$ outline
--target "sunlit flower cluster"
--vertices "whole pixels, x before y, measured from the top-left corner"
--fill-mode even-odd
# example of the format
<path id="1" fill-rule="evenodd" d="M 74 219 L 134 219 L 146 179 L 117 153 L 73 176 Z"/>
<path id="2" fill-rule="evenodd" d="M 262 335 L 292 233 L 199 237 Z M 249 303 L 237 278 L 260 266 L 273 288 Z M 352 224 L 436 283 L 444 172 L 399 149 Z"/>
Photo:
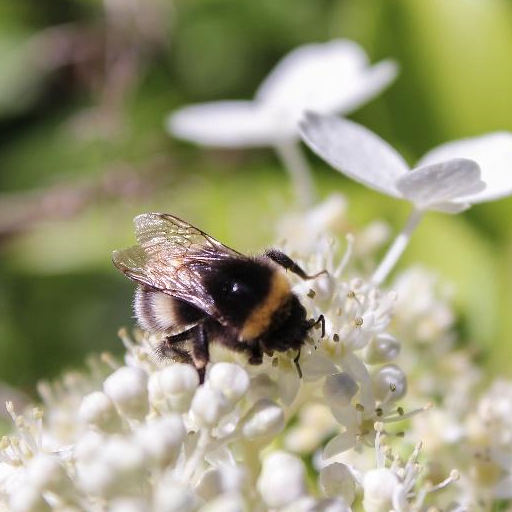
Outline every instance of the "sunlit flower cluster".
<path id="1" fill-rule="evenodd" d="M 382 439 L 402 439 L 407 418 L 429 408 L 425 405 L 409 411 L 399 403 L 406 397 L 407 377 L 397 362 L 402 344 L 388 331 L 397 301 L 396 292 L 380 291 L 360 278 L 343 278 L 352 257 L 353 237 L 349 237 L 346 252 L 337 263 L 335 242 L 327 241 L 301 263 L 310 271 L 322 266 L 330 273 L 312 282 L 297 282 L 296 288 L 312 317 L 322 311 L 326 318 L 325 336 L 315 329 L 302 350 L 298 369 L 292 353 L 280 353 L 256 366 L 249 365 L 238 356 L 212 347 L 212 363 L 208 368 L 204 385 L 200 385 L 197 372 L 191 365 L 161 361 L 154 356 L 158 336 L 139 333 L 134 340 L 123 331 L 121 337 L 127 351 L 122 365 L 107 355 L 92 363 L 89 376 L 72 374 L 56 385 L 40 385 L 44 408 L 25 411 L 21 416 L 8 405 L 17 432 L 1 441 L 0 486 L 4 509 L 16 512 L 47 510 L 64 511 L 123 511 L 312 510 L 347 511 L 361 502 L 367 511 L 419 510 L 428 493 L 456 479 L 446 470 L 447 482 L 437 486 L 421 476 L 416 461 L 418 449 L 407 462 L 391 455 Z M 338 459 L 345 453 L 366 451 L 375 460 L 373 467 L 357 468 Z M 311 457 L 319 474 L 312 494 L 303 457 Z M 269 449 L 281 438 L 284 450 Z"/>
<path id="2" fill-rule="evenodd" d="M 275 146 L 295 178 L 296 191 L 303 202 L 311 201 L 311 184 L 297 145 L 299 136 L 329 164 L 362 184 L 413 204 L 412 216 L 378 265 L 374 253 L 389 239 L 389 228 L 379 221 L 354 234 L 347 233 L 346 199 L 336 194 L 307 211 L 285 215 L 277 227 L 279 243 L 309 275 L 325 272 L 311 280 L 290 279 L 310 319 L 325 318 L 311 330 L 299 354 L 293 350 L 265 355 L 261 365 L 249 365 L 242 354 L 227 350 L 210 339 L 210 359 L 203 384 L 194 366 L 157 357 L 158 334 L 120 331 L 126 354 L 122 363 L 106 353 L 91 363 L 88 374 L 68 374 L 61 382 L 39 386 L 43 406 L 17 412 L 11 403 L 6 404 L 15 429 L 0 441 L 0 510 L 12 512 L 191 512 L 314 512 L 402 512 L 491 510 L 512 495 L 512 382 L 498 381 L 482 394 L 481 376 L 468 350 L 458 348 L 451 292 L 431 271 L 416 267 L 398 274 L 389 288 L 384 284 L 426 210 L 458 213 L 477 203 L 512 194 L 512 134 L 499 133 L 451 143 L 429 152 L 412 171 L 396 151 L 366 128 L 331 115 L 350 111 L 385 88 L 396 75 L 396 65 L 388 60 L 370 67 L 363 51 L 352 42 L 338 41 L 298 49 L 283 60 L 264 82 L 253 101 L 218 103 L 185 108 L 171 115 L 168 126 L 175 135 L 202 144 L 221 146 Z"/>

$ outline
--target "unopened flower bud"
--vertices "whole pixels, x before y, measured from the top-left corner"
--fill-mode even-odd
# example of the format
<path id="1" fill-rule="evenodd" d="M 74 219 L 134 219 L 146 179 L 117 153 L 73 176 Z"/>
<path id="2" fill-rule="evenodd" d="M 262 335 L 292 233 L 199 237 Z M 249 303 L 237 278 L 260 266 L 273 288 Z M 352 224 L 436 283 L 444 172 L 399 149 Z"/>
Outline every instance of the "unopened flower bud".
<path id="1" fill-rule="evenodd" d="M 235 494 L 225 494 L 217 497 L 207 503 L 200 508 L 198 512 L 243 512 L 245 509 L 244 504 L 242 499 L 239 495 Z"/>
<path id="2" fill-rule="evenodd" d="M 153 511 L 158 512 L 190 512 L 197 509 L 197 500 L 188 487 L 178 484 L 172 480 L 170 480 L 163 478 L 159 483 L 154 496 Z"/>
<path id="3" fill-rule="evenodd" d="M 83 398 L 78 411 L 79 418 L 88 425 L 92 425 L 106 432 L 115 432 L 120 430 L 122 425 L 121 420 L 111 399 L 104 393 L 100 391 L 96 391 L 87 395 Z"/>
<path id="4" fill-rule="evenodd" d="M 374 337 L 369 344 L 365 355 L 365 359 L 368 364 L 379 364 L 388 362 L 394 360 L 399 354 L 401 346 L 396 338 L 386 333 L 382 333 Z"/>
<path id="5" fill-rule="evenodd" d="M 108 509 L 108 512 L 149 512 L 149 508 L 147 504 L 144 500 L 140 499 L 121 498 L 112 501 Z"/>
<path id="6" fill-rule="evenodd" d="M 359 386 L 352 376 L 346 372 L 341 372 L 326 377 L 323 388 L 323 392 L 327 403 L 332 407 L 345 407 L 349 405 L 352 399 L 359 390 Z"/>
<path id="7" fill-rule="evenodd" d="M 160 468 L 164 468 L 176 460 L 180 452 L 186 433 L 181 417 L 177 413 L 172 413 L 161 419 L 157 419 L 146 424 L 137 430 L 135 437 L 138 443 L 144 450 L 149 458 Z"/>
<path id="8" fill-rule="evenodd" d="M 73 489 L 73 484 L 57 457 L 45 454 L 38 454 L 35 458 L 30 461 L 27 471 L 27 479 L 34 488 L 40 491 L 50 491 L 62 495 L 68 494 Z"/>
<path id="9" fill-rule="evenodd" d="M 303 496 L 286 507 L 281 508 L 279 512 L 351 512 L 351 510 L 342 499 L 317 499 L 310 496 Z"/>
<path id="10" fill-rule="evenodd" d="M 218 468 L 210 468 L 204 472 L 195 490 L 198 495 L 206 501 L 211 500 L 220 495 L 226 493 L 232 493 L 241 490 L 245 479 L 245 474 L 240 468 L 231 466 L 222 466 Z"/>
<path id="11" fill-rule="evenodd" d="M 125 366 L 118 369 L 106 379 L 103 385 L 103 389 L 105 393 L 114 403 L 120 412 L 130 418 L 143 419 L 148 411 L 148 401 L 147 382 L 148 378 L 146 372 L 139 368 Z"/>
<path id="12" fill-rule="evenodd" d="M 15 512 L 50 512 L 52 509 L 43 497 L 41 491 L 29 485 L 22 485 L 11 496 L 9 504 L 10 506 L 8 510 Z"/>
<path id="13" fill-rule="evenodd" d="M 390 470 L 386 468 L 379 468 L 367 472 L 364 477 L 363 484 L 364 494 L 363 503 L 363 507 L 366 512 L 387 512 L 393 508 L 392 499 L 394 491 L 399 482 L 395 474 Z"/>
<path id="14" fill-rule="evenodd" d="M 339 463 L 333 463 L 323 468 L 320 472 L 320 484 L 325 494 L 329 497 L 343 497 L 346 503 L 351 504 L 355 498 L 355 481 L 353 475 L 345 464 Z"/>
<path id="15" fill-rule="evenodd" d="M 77 460 L 77 473 L 80 486 L 87 492 L 106 497 L 115 495 L 120 492 L 124 494 L 130 489 L 136 489 L 147 472 L 147 458 L 143 449 L 133 439 L 120 436 L 112 436 L 106 439 L 94 458 L 91 458 L 88 462 Z"/>
<path id="16" fill-rule="evenodd" d="M 376 398 L 381 401 L 386 399 L 393 401 L 399 400 L 406 394 L 407 388 L 407 383 L 405 374 L 397 365 L 389 364 L 380 368 L 372 377 L 374 390 Z"/>
<path id="17" fill-rule="evenodd" d="M 245 438 L 251 439 L 264 436 L 275 435 L 281 431 L 284 427 L 284 413 L 282 408 L 276 403 L 269 399 L 263 398 L 256 402 L 246 415 L 242 421 L 242 432 Z"/>
<path id="18" fill-rule="evenodd" d="M 264 459 L 260 476 L 257 483 L 257 487 L 260 494 L 267 506 L 271 508 L 278 508 L 283 507 L 292 503 L 305 494 L 306 490 L 305 479 L 305 470 L 304 465 L 299 458 L 282 451 L 277 451 L 272 453 Z"/>
<path id="19" fill-rule="evenodd" d="M 229 410 L 230 405 L 224 395 L 220 392 L 205 386 L 203 386 L 198 388 L 192 400 L 191 409 L 199 425 L 207 427 L 211 427 L 216 426 L 221 418 Z"/>
<path id="20" fill-rule="evenodd" d="M 199 384 L 199 379 L 197 371 L 190 364 L 178 363 L 174 363 L 159 371 L 154 373 L 150 376 L 148 384 L 149 398 L 151 403 L 156 410 L 170 410 L 180 412 L 187 412 L 196 389 Z"/>
<path id="21" fill-rule="evenodd" d="M 238 365 L 233 363 L 221 362 L 213 365 L 210 370 L 208 376 L 208 382 L 210 387 L 220 392 L 233 404 L 237 403 L 246 393 L 249 387 L 249 377 L 246 371 Z"/>

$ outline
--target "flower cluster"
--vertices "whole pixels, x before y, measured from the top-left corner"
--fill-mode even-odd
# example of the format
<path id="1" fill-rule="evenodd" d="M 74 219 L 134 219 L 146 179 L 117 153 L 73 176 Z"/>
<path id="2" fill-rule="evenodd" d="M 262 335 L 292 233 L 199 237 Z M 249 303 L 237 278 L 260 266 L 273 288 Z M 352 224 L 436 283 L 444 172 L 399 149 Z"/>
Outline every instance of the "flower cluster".
<path id="1" fill-rule="evenodd" d="M 324 510 L 345 512 L 360 503 L 370 512 L 420 510 L 430 492 L 456 480 L 448 469 L 443 485 L 422 477 L 416 461 L 418 450 L 406 461 L 394 456 L 382 440 L 400 440 L 408 418 L 429 407 L 407 411 L 400 403 L 406 395 L 407 379 L 397 360 L 402 345 L 389 331 L 398 296 L 394 292 L 380 291 L 360 278 L 344 278 L 353 251 L 354 239 L 348 236 L 345 256 L 337 263 L 335 242 L 328 240 L 301 263 L 310 271 L 325 267 L 330 272 L 311 282 L 297 282 L 296 289 L 312 317 L 322 312 L 326 316 L 325 337 L 316 329 L 302 350 L 298 369 L 294 363 L 295 353 L 278 353 L 258 366 L 248 365 L 241 356 L 212 345 L 212 361 L 202 386 L 194 367 L 181 363 L 166 363 L 155 357 L 156 335 L 138 333 L 135 341 L 122 330 L 121 337 L 127 350 L 123 365 L 106 355 L 91 364 L 90 376 L 70 374 L 60 384 L 39 386 L 45 406 L 19 415 L 8 405 L 17 433 L 1 440 L 0 503 L 11 512 L 56 511 L 166 511 Z M 345 455 L 364 452 L 373 455 L 374 463 L 360 468 L 342 460 Z M 318 473 L 312 494 L 304 461 L 311 456 Z M 281 438 L 284 450 L 269 449 Z"/>
<path id="2" fill-rule="evenodd" d="M 19 413 L 7 404 L 16 431 L 0 440 L 0 511 L 19 512 L 246 512 L 352 512 L 402 512 L 490 510 L 512 496 L 512 382 L 498 381 L 479 397 L 480 374 L 467 351 L 455 350 L 455 317 L 450 305 L 450 294 L 430 271 L 415 267 L 397 275 L 391 289 L 383 286 L 425 210 L 459 213 L 473 204 L 511 195 L 512 134 L 500 133 L 444 145 L 427 154 L 413 171 L 389 145 L 363 127 L 330 114 L 349 111 L 377 93 L 395 77 L 396 67 L 388 61 L 369 67 L 364 51 L 346 40 L 300 48 L 284 59 L 260 88 L 254 101 L 203 105 L 179 111 L 170 118 L 170 129 L 182 138 L 213 145 L 273 145 L 295 174 L 299 196 L 310 190 L 297 149 L 298 122 L 306 110 L 313 109 L 300 126 L 305 143 L 336 168 L 365 185 L 413 204 L 412 216 L 370 278 L 367 263 L 376 263 L 372 253 L 386 241 L 390 230 L 378 221 L 357 234 L 347 234 L 345 251 L 328 231 L 346 232 L 346 199 L 335 195 L 306 212 L 284 217 L 278 229 L 288 251 L 308 274 L 318 274 L 317 279 L 292 283 L 310 318 L 325 317 L 325 327 L 311 330 L 298 356 L 294 350 L 265 355 L 261 365 L 249 365 L 242 354 L 231 352 L 211 340 L 210 357 L 203 384 L 192 365 L 160 360 L 155 353 L 162 336 L 152 333 L 120 334 L 126 350 L 123 364 L 106 354 L 91 363 L 89 375 L 71 374 L 55 385 L 43 384 L 39 390 L 44 406 Z"/>

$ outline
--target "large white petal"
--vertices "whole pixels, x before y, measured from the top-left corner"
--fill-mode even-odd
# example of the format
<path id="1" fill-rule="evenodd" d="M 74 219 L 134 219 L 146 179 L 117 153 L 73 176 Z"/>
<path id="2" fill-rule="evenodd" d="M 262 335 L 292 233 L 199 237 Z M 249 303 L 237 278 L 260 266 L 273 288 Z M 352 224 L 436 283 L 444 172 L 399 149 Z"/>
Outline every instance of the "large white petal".
<path id="1" fill-rule="evenodd" d="M 247 101 L 221 101 L 188 106 L 174 112 L 167 118 L 167 126 L 170 133 L 176 137 L 202 145 L 221 147 L 244 147 L 273 145 L 276 140 L 280 138 L 281 134 L 277 133 L 278 127 L 266 110 L 255 102 Z"/>
<path id="2" fill-rule="evenodd" d="M 480 165 L 482 178 L 486 184 L 486 188 L 478 193 L 469 195 L 464 198 L 467 202 L 474 203 L 489 201 L 512 194 L 512 133 L 506 132 L 497 132 L 486 135 L 447 143 L 430 151 L 420 160 L 419 165 L 426 165 L 454 158 L 467 158 L 475 161 Z"/>
<path id="3" fill-rule="evenodd" d="M 319 96 L 315 101 L 315 105 L 307 106 L 310 110 L 328 113 L 335 113 L 347 114 L 354 111 L 361 106 L 376 96 L 394 81 L 398 73 L 398 66 L 393 60 L 384 60 L 374 65 L 362 70 L 350 79 L 350 77 L 339 77 L 339 79 L 330 85 L 330 91 L 323 92 L 323 96 Z"/>
<path id="4" fill-rule="evenodd" d="M 480 169 L 477 163 L 472 160 L 459 158 L 420 167 L 413 170 L 401 177 L 396 184 L 398 190 L 402 193 L 403 197 L 415 204 L 419 209 L 427 209 L 438 204 L 453 202 L 458 203 L 465 202 L 460 199 L 470 194 L 477 193 L 485 189 L 485 184 L 480 178 Z"/>
<path id="5" fill-rule="evenodd" d="M 332 116 L 325 116 L 308 113 L 304 121 L 300 123 L 302 138 L 315 152 L 332 166 L 353 179 L 371 188 L 394 197 L 401 197 L 400 193 L 395 186 L 395 181 L 409 171 L 408 166 L 401 156 L 386 142 L 369 130 L 358 124 Z"/>
<path id="6" fill-rule="evenodd" d="M 343 87 L 343 80 L 351 80 L 359 74 L 368 64 L 368 59 L 363 49 L 355 42 L 340 39 L 325 43 L 310 44 L 299 47 L 288 54 L 281 60 L 267 77 L 261 85 L 256 94 L 257 99 L 281 108 L 306 109 L 308 105 L 314 105 L 315 99 L 323 94 Z"/>

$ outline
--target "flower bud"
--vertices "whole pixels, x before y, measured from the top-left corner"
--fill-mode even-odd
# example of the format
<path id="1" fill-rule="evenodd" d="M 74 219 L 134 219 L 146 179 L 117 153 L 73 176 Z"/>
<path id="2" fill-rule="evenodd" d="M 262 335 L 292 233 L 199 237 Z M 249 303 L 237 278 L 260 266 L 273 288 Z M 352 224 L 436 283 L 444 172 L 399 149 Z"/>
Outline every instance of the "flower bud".
<path id="1" fill-rule="evenodd" d="M 354 378 L 346 372 L 339 373 L 327 376 L 323 387 L 323 391 L 327 404 L 333 407 L 345 407 L 349 405 L 353 397 L 357 394 L 359 387 Z"/>
<path id="2" fill-rule="evenodd" d="M 267 506 L 271 508 L 279 508 L 290 504 L 302 496 L 306 493 L 305 476 L 305 469 L 301 459 L 282 451 L 275 451 L 264 459 L 261 472 L 257 483 L 257 487 L 260 494 Z"/>
<path id="3" fill-rule="evenodd" d="M 149 399 L 153 407 L 158 410 L 171 410 L 184 413 L 188 411 L 194 393 L 199 384 L 199 379 L 197 371 L 190 364 L 178 363 L 173 363 L 160 371 L 153 373 L 149 378 L 148 385 Z"/>
<path id="4" fill-rule="evenodd" d="M 91 431 L 87 431 L 79 438 L 75 447 L 74 452 L 76 460 L 80 463 L 88 463 L 95 460 L 99 452 L 105 444 L 107 437 L 97 432 Z"/>
<path id="5" fill-rule="evenodd" d="M 395 474 L 390 470 L 386 468 L 379 468 L 367 472 L 364 477 L 363 482 L 364 495 L 363 506 L 365 512 L 387 512 L 393 508 L 392 499 L 394 491 L 399 482 Z"/>
<path id="6" fill-rule="evenodd" d="M 27 472 L 27 479 L 34 488 L 40 491 L 50 491 L 60 495 L 66 495 L 72 492 L 73 484 L 57 457 L 40 453 L 30 461 Z"/>
<path id="7" fill-rule="evenodd" d="M 211 500 L 224 493 L 241 491 L 245 478 L 244 472 L 238 467 L 224 465 L 218 468 L 208 468 L 203 474 L 195 490 L 198 495 L 206 501 Z"/>
<path id="8" fill-rule="evenodd" d="M 108 512 L 149 512 L 149 508 L 145 501 L 141 499 L 128 499 L 125 498 L 121 499 L 117 499 L 112 501 L 108 509 Z"/>
<path id="9" fill-rule="evenodd" d="M 222 393 L 227 398 L 230 403 L 235 404 L 245 395 L 249 387 L 249 377 L 246 371 L 238 365 L 233 363 L 221 362 L 213 365 L 208 374 L 208 383 L 211 388 Z"/>
<path id="10" fill-rule="evenodd" d="M 279 512 L 351 512 L 351 510 L 342 499 L 316 499 L 310 496 L 307 496 L 300 498 L 284 508 L 281 508 Z"/>
<path id="11" fill-rule="evenodd" d="M 8 510 L 15 512 L 50 512 L 52 509 L 48 503 L 44 499 L 41 492 L 35 488 L 29 485 L 20 486 L 11 496 L 9 504 L 10 506 Z"/>
<path id="12" fill-rule="evenodd" d="M 170 479 L 163 478 L 159 483 L 154 495 L 153 506 L 153 512 L 190 512 L 197 509 L 197 500 L 188 487 L 178 484 Z"/>
<path id="13" fill-rule="evenodd" d="M 275 435 L 281 431 L 284 427 L 284 413 L 282 408 L 276 403 L 269 399 L 263 398 L 256 402 L 248 412 L 245 417 L 241 420 L 243 436 L 249 439 L 265 436 Z"/>
<path id="14" fill-rule="evenodd" d="M 329 497 L 342 497 L 346 503 L 351 504 L 355 498 L 355 481 L 353 475 L 345 464 L 339 463 L 333 463 L 323 468 L 320 472 L 320 485 L 324 492 Z"/>
<path id="15" fill-rule="evenodd" d="M 110 398 L 121 413 L 130 418 L 143 419 L 148 411 L 148 401 L 147 382 L 148 378 L 146 372 L 139 368 L 125 366 L 118 369 L 106 379 L 103 385 L 103 389 L 106 395 Z"/>
<path id="16" fill-rule="evenodd" d="M 399 354 L 401 346 L 396 338 L 386 333 L 382 333 L 374 337 L 369 344 L 365 355 L 365 359 L 368 364 L 379 364 L 388 362 L 394 360 Z"/>
<path id="17" fill-rule="evenodd" d="M 172 413 L 161 419 L 157 419 L 146 424 L 137 430 L 135 437 L 138 443 L 143 449 L 150 460 L 154 462 L 159 468 L 164 468 L 175 461 L 180 452 L 186 433 L 181 417 L 177 413 Z"/>
<path id="18" fill-rule="evenodd" d="M 200 508 L 198 512 L 244 512 L 245 508 L 241 497 L 235 494 L 226 494 L 218 497 L 210 501 L 206 504 Z"/>
<path id="19" fill-rule="evenodd" d="M 106 497 L 120 493 L 127 494 L 132 489 L 137 489 L 147 472 L 147 458 L 143 449 L 133 439 L 120 436 L 112 436 L 107 438 L 101 447 L 96 450 L 96 454 L 87 461 L 77 459 L 77 475 L 80 486 L 87 492 Z"/>
<path id="20" fill-rule="evenodd" d="M 96 391 L 87 395 L 83 398 L 78 411 L 79 418 L 85 423 L 96 427 L 106 432 L 113 432 L 120 431 L 122 424 L 119 416 L 111 399 L 104 393 L 100 391 Z"/>
<path id="21" fill-rule="evenodd" d="M 388 397 L 393 401 L 399 400 L 406 394 L 407 388 L 407 383 L 405 374 L 397 365 L 389 364 L 382 367 L 372 376 L 374 392 L 377 400 L 384 400 Z"/>
<path id="22" fill-rule="evenodd" d="M 207 427 L 212 427 L 216 426 L 221 418 L 230 409 L 230 404 L 222 393 L 205 386 L 201 386 L 197 390 L 192 400 L 191 409 L 199 425 Z"/>

